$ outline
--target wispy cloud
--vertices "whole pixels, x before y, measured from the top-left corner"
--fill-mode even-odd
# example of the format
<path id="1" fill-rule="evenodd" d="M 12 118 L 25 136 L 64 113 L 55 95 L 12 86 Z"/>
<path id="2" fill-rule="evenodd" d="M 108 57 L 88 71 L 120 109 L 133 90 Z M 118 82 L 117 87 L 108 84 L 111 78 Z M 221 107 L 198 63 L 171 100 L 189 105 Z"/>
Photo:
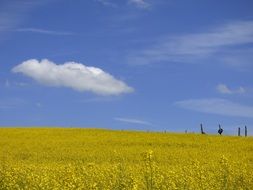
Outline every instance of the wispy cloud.
<path id="1" fill-rule="evenodd" d="M 49 35 L 75 35 L 74 33 L 70 32 L 57 31 L 49 30 L 34 28 L 18 28 L 20 29 L 16 29 L 15 31 L 20 32 L 26 32 L 35 33 Z"/>
<path id="2" fill-rule="evenodd" d="M 145 0 L 129 0 L 129 3 L 132 4 L 133 4 L 139 8 L 146 9 L 150 7 L 150 4 Z"/>
<path id="3" fill-rule="evenodd" d="M 24 87 L 30 85 L 28 83 L 20 82 L 14 82 L 14 85 L 21 87 Z"/>
<path id="4" fill-rule="evenodd" d="M 235 103 L 225 99 L 217 99 L 213 98 L 215 99 L 194 99 L 179 101 L 175 103 L 175 105 L 182 108 L 200 112 L 214 114 L 229 116 L 246 117 L 253 118 L 253 106 L 244 105 L 238 104 L 240 103 Z"/>
<path id="5" fill-rule="evenodd" d="M 24 87 L 30 85 L 27 83 L 21 82 L 11 81 L 8 79 L 6 79 L 4 85 L 7 89 L 8 88 L 15 86 L 20 87 Z"/>
<path id="6" fill-rule="evenodd" d="M 230 64 L 228 57 L 231 55 L 235 56 L 239 59 L 242 54 L 248 56 L 252 55 L 253 49 L 246 46 L 253 43 L 253 20 L 247 21 L 237 21 L 229 23 L 213 28 L 206 32 L 173 36 L 168 36 L 156 42 L 156 45 L 148 47 L 136 52 L 134 52 L 130 55 L 128 59 L 129 63 L 140 64 L 147 64 L 161 62 L 183 62 L 202 63 L 207 58 L 211 58 L 218 61 L 222 62 L 227 59 L 227 64 Z M 244 62 L 240 62 L 236 64 L 244 64 Z"/>
<path id="7" fill-rule="evenodd" d="M 126 1 L 129 5 L 133 5 L 138 8 L 142 9 L 146 9 L 150 8 L 151 5 L 149 5 L 151 4 L 146 1 L 148 0 L 126 0 Z M 107 0 L 92 0 L 95 2 L 99 3 L 104 6 L 116 8 L 117 7 L 119 7 L 119 5 L 115 3 L 117 1 Z"/>
<path id="8" fill-rule="evenodd" d="M 30 11 L 41 5 L 46 3 L 50 1 L 48 0 L 43 1 L 23 0 L 21 1 L 15 0 L 11 1 L 0 2 L 0 37 L 2 37 L 5 33 L 9 31 L 12 31 L 21 24 L 24 19 L 25 15 Z"/>
<path id="9" fill-rule="evenodd" d="M 5 81 L 5 87 L 8 88 L 10 87 L 10 83 L 8 79 Z"/>
<path id="10" fill-rule="evenodd" d="M 4 99 L 0 99 L 0 109 L 11 109 L 23 106 L 27 104 L 28 103 L 24 100 L 19 98 L 6 98 Z"/>
<path id="11" fill-rule="evenodd" d="M 236 89 L 230 89 L 227 85 L 223 84 L 218 84 L 216 87 L 217 91 L 222 94 L 244 94 L 246 91 L 244 87 L 240 87 Z"/>
<path id="12" fill-rule="evenodd" d="M 114 97 L 115 96 L 111 97 L 113 96 L 97 96 L 99 97 L 94 97 L 80 100 L 77 102 L 82 103 L 96 103 L 101 102 L 99 103 L 111 102 L 120 100 L 121 98 L 120 96 Z"/>
<path id="13" fill-rule="evenodd" d="M 143 125 L 152 126 L 153 124 L 149 122 L 137 119 L 129 118 L 125 118 L 118 117 L 114 118 L 114 120 L 122 122 L 124 122 L 132 124 L 136 124 Z"/>
<path id="14" fill-rule="evenodd" d="M 36 102 L 38 103 L 35 103 L 35 106 L 38 108 L 44 107 L 43 106 L 40 102 Z"/>
<path id="15" fill-rule="evenodd" d="M 85 91 L 92 92 L 99 95 L 117 95 L 125 93 L 130 93 L 135 90 L 122 81 L 117 79 L 108 73 L 99 68 L 86 66 L 80 63 L 72 62 L 67 62 L 61 65 L 58 65 L 51 61 L 45 59 L 41 61 L 35 59 L 31 59 L 24 62 L 18 65 L 11 70 L 15 73 L 20 73 L 31 78 L 40 83 L 48 86 L 57 87 L 67 87 L 81 92 Z"/>
<path id="16" fill-rule="evenodd" d="M 94 1 L 99 3 L 105 6 L 112 7 L 114 8 L 117 7 L 117 4 L 110 2 L 112 1 L 106 0 L 94 0 Z"/>

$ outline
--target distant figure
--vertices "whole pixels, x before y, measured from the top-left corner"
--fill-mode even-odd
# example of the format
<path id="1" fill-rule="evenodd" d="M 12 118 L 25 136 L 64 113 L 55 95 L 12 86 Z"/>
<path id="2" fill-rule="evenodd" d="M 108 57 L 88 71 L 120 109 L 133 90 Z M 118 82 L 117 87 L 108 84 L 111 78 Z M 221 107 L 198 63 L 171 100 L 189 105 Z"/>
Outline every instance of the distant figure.
<path id="1" fill-rule="evenodd" d="M 221 135 L 223 133 L 223 129 L 221 127 L 219 123 L 219 128 L 218 133 Z"/>

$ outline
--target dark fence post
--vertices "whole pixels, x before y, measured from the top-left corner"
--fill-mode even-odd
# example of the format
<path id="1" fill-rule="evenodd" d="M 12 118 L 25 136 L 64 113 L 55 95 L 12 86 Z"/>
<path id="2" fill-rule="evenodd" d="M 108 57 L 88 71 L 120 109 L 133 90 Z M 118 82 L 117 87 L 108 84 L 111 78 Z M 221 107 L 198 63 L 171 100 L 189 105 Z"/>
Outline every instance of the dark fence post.
<path id="1" fill-rule="evenodd" d="M 240 136 L 240 127 L 238 127 L 238 136 Z"/>
<path id="2" fill-rule="evenodd" d="M 201 130 L 201 134 L 205 134 L 205 132 L 204 132 L 202 123 L 200 124 Z"/>
<path id="3" fill-rule="evenodd" d="M 245 126 L 245 137 L 247 137 L 247 126 Z"/>

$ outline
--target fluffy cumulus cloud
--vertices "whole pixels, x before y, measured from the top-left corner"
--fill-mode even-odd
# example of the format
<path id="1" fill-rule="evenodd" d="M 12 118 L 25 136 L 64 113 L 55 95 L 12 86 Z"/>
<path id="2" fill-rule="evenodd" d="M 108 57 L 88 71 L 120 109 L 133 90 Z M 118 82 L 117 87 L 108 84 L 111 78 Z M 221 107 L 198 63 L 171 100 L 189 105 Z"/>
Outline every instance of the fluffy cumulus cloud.
<path id="1" fill-rule="evenodd" d="M 242 94 L 246 92 L 246 90 L 242 87 L 237 88 L 239 89 L 230 89 L 227 85 L 223 84 L 218 84 L 216 88 L 219 93 L 224 94 Z"/>
<path id="2" fill-rule="evenodd" d="M 48 86 L 59 87 L 66 87 L 71 88 L 78 91 L 87 91 L 92 92 L 96 94 L 103 95 L 118 95 L 124 93 L 128 93 L 133 92 L 133 88 L 129 87 L 127 84 L 122 81 L 118 80 L 108 73 L 99 68 L 93 67 L 89 67 L 79 63 L 73 62 L 67 62 L 63 64 L 58 65 L 53 62 L 46 59 L 39 61 L 35 59 L 31 59 L 24 62 L 18 65 L 11 70 L 15 73 L 20 73 L 33 79 L 40 83 Z"/>

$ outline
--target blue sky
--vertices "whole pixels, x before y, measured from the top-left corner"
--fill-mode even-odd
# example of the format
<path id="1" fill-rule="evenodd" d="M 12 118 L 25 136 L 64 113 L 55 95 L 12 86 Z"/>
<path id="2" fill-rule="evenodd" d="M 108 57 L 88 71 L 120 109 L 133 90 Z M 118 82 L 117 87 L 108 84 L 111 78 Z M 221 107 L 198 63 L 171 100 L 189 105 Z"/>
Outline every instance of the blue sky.
<path id="1" fill-rule="evenodd" d="M 17 1 L 0 0 L 0 126 L 51 126 L 74 127 L 94 127 L 118 129 L 153 130 L 164 130 L 182 132 L 186 130 L 198 132 L 200 123 L 204 124 L 204 129 L 209 133 L 215 133 L 220 122 L 227 134 L 235 134 L 238 127 L 248 126 L 249 133 L 253 134 L 253 18 L 253 2 L 249 0 L 193 0 L 189 1 L 177 0 L 78 0 L 74 2 L 65 0 L 57 0 L 35 1 L 29 0 Z"/>

